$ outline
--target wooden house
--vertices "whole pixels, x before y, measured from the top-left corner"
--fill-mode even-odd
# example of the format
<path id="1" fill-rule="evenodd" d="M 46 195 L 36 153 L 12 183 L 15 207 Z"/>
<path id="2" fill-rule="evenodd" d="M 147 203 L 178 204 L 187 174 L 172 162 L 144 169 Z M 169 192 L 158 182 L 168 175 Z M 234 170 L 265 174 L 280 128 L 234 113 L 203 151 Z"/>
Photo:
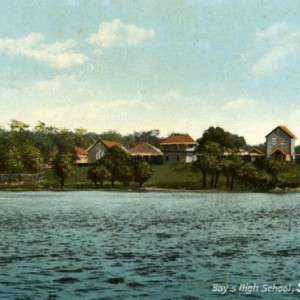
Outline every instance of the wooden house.
<path id="1" fill-rule="evenodd" d="M 196 160 L 195 151 L 196 143 L 194 139 L 190 135 L 186 134 L 173 134 L 162 142 L 160 144 L 163 154 L 163 163 L 191 163 Z"/>
<path id="2" fill-rule="evenodd" d="M 288 161 L 295 162 L 295 141 L 297 138 L 287 127 L 283 125 L 279 125 L 269 133 L 266 137 L 267 158 L 273 158 L 277 160 L 283 160 Z"/>
<path id="3" fill-rule="evenodd" d="M 252 147 L 252 148 L 248 150 L 248 161 L 253 162 L 254 162 L 265 159 L 266 155 L 263 149 L 262 149 L 258 147 Z"/>
<path id="4" fill-rule="evenodd" d="M 160 149 L 157 148 L 146 142 L 142 142 L 137 145 L 129 150 L 129 152 L 133 160 L 133 161 L 142 160 L 149 162 L 151 164 L 162 164 L 163 160 L 163 154 Z"/>
<path id="5" fill-rule="evenodd" d="M 115 141 L 107 140 L 98 140 L 87 149 L 89 163 L 93 164 L 98 160 L 102 158 L 107 151 L 109 149 L 115 147 L 120 147 L 125 151 L 127 152 L 127 149 L 121 144 Z"/>
<path id="6" fill-rule="evenodd" d="M 74 162 L 78 165 L 84 165 L 88 164 L 88 152 L 85 150 L 79 147 L 75 147 L 76 161 Z"/>
<path id="7" fill-rule="evenodd" d="M 74 164 L 79 165 L 84 165 L 88 164 L 88 155 L 87 151 L 79 147 L 75 147 L 74 150 L 76 158 L 74 162 Z M 51 167 L 52 162 L 53 162 L 56 157 L 58 153 L 58 151 L 53 151 L 48 154 L 48 164 L 46 164 L 46 167 Z"/>

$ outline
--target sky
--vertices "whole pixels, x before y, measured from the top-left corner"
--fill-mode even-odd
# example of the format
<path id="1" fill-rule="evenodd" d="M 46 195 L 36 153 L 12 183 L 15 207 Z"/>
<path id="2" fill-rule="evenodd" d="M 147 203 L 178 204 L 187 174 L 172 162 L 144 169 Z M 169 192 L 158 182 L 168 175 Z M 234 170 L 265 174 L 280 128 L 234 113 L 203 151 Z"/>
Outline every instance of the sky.
<path id="1" fill-rule="evenodd" d="M 122 134 L 159 129 L 162 137 L 173 133 L 188 133 L 196 140 L 211 126 L 218 126 L 232 133 L 244 136 L 249 145 L 263 143 L 267 134 L 280 124 L 285 125 L 300 138 L 300 23 L 300 1 L 294 0 L 94 0 L 0 0 L 0 102 L 1 108 L 0 125 L 6 129 L 12 119 L 17 119 L 34 127 L 40 120 L 48 126 L 73 130 L 80 127 L 99 133 L 109 130 L 117 130 Z"/>

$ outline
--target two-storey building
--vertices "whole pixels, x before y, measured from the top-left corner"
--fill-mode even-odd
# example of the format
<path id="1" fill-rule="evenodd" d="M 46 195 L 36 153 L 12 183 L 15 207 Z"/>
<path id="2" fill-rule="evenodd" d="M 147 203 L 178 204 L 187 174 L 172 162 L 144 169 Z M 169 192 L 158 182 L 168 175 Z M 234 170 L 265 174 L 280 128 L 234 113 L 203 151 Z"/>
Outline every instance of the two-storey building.
<path id="1" fill-rule="evenodd" d="M 191 163 L 196 160 L 195 152 L 196 142 L 190 135 L 186 134 L 173 134 L 162 142 L 160 144 L 163 154 L 163 163 Z"/>
<path id="2" fill-rule="evenodd" d="M 283 125 L 279 125 L 266 136 L 266 150 L 267 158 L 275 158 L 273 159 L 295 162 L 295 141 L 297 138 L 287 127 Z"/>

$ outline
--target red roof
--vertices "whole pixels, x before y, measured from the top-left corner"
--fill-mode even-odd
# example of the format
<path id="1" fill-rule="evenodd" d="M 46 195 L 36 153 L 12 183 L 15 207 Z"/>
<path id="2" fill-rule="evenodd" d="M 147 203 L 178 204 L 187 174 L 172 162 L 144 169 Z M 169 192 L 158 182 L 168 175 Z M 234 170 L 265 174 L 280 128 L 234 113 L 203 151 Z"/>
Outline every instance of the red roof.
<path id="1" fill-rule="evenodd" d="M 120 146 L 123 146 L 119 143 L 114 141 L 108 140 L 100 140 L 101 143 L 107 148 L 112 148 L 116 146 L 122 147 Z"/>
<path id="2" fill-rule="evenodd" d="M 155 147 L 151 145 L 146 142 L 142 142 L 140 143 L 128 151 L 132 155 L 139 155 L 143 156 L 148 155 L 146 156 L 162 155 L 162 152 L 158 149 Z"/>
<path id="3" fill-rule="evenodd" d="M 297 138 L 287 127 L 283 125 L 282 125 L 277 126 L 281 129 L 291 137 L 297 139 Z"/>
<path id="4" fill-rule="evenodd" d="M 196 145 L 196 143 L 190 135 L 186 134 L 173 134 L 170 136 L 161 143 L 160 143 L 161 145 L 174 144 L 191 144 Z"/>
<path id="5" fill-rule="evenodd" d="M 87 151 L 79 147 L 75 147 L 75 151 L 77 155 L 87 155 Z"/>
<path id="6" fill-rule="evenodd" d="M 284 125 L 280 125 L 278 126 L 267 135 L 267 136 L 271 134 L 273 132 L 278 128 L 279 128 L 283 131 L 289 136 L 292 138 L 297 139 L 297 137 Z"/>

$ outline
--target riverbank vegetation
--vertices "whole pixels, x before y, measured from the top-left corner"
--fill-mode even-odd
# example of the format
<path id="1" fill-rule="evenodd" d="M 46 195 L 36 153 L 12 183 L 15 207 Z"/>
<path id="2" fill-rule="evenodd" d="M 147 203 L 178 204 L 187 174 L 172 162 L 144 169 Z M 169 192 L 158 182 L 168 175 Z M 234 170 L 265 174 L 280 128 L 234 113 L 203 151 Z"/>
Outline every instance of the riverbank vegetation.
<path id="1" fill-rule="evenodd" d="M 118 147 L 113 147 L 94 165 L 78 167 L 74 165 L 75 158 L 74 147 L 81 147 L 86 148 L 98 139 L 109 139 L 117 141 L 129 148 L 140 142 L 146 141 L 158 147 L 160 140 L 158 129 L 144 132 L 137 132 L 124 136 L 115 131 L 109 131 L 101 134 L 91 133 L 82 128 L 78 128 L 73 132 L 66 129 L 59 129 L 47 126 L 41 121 L 31 131 L 28 124 L 12 119 L 9 130 L 0 129 L 0 166 L 2 174 L 40 173 L 48 163 L 48 156 L 51 151 L 56 151 L 56 156 L 51 169 L 45 169 L 45 179 L 39 182 L 26 182 L 12 183 L 6 182 L 0 185 L 0 189 L 19 190 L 50 189 L 114 189 L 123 190 L 144 188 L 149 189 L 168 189 L 228 191 L 265 191 L 277 188 L 291 188 L 300 187 L 300 165 L 292 165 L 287 162 L 268 159 L 261 159 L 254 161 L 246 161 L 236 154 L 239 148 L 248 147 L 243 137 L 227 132 L 219 127 L 209 127 L 197 141 L 196 153 L 197 159 L 193 164 L 180 164 L 150 165 L 142 160 L 133 162 L 129 154 Z"/>
<path id="2" fill-rule="evenodd" d="M 168 165 L 156 165 L 152 166 L 153 175 L 148 181 L 143 184 L 143 190 L 174 190 L 211 191 L 218 192 L 231 191 L 227 189 L 227 181 L 225 176 L 220 176 L 218 184 L 216 188 L 212 189 L 209 187 L 204 190 L 202 188 L 202 176 L 200 172 L 195 172 L 194 167 L 190 164 L 172 164 Z M 21 185 L 1 185 L 0 188 L 2 190 L 61 190 L 61 186 L 60 182 L 55 174 L 53 169 L 47 169 L 45 172 L 45 179 L 39 182 Z M 76 166 L 73 173 L 65 182 L 64 190 L 84 190 L 95 189 L 94 181 L 87 179 L 88 171 L 92 168 L 89 166 Z M 276 186 L 283 190 L 287 189 L 287 190 L 296 188 L 300 186 L 300 165 L 293 165 L 287 170 L 281 173 L 279 177 L 280 183 Z M 113 189 L 110 180 L 103 180 L 103 187 L 97 187 L 97 189 L 106 191 L 113 190 L 125 191 L 132 190 L 141 190 L 138 182 L 132 181 L 125 188 L 123 182 L 116 181 Z M 246 184 L 243 180 L 237 179 L 234 185 L 233 192 L 255 192 L 266 191 L 266 189 L 261 189 L 258 185 L 256 188 L 252 185 Z"/>

